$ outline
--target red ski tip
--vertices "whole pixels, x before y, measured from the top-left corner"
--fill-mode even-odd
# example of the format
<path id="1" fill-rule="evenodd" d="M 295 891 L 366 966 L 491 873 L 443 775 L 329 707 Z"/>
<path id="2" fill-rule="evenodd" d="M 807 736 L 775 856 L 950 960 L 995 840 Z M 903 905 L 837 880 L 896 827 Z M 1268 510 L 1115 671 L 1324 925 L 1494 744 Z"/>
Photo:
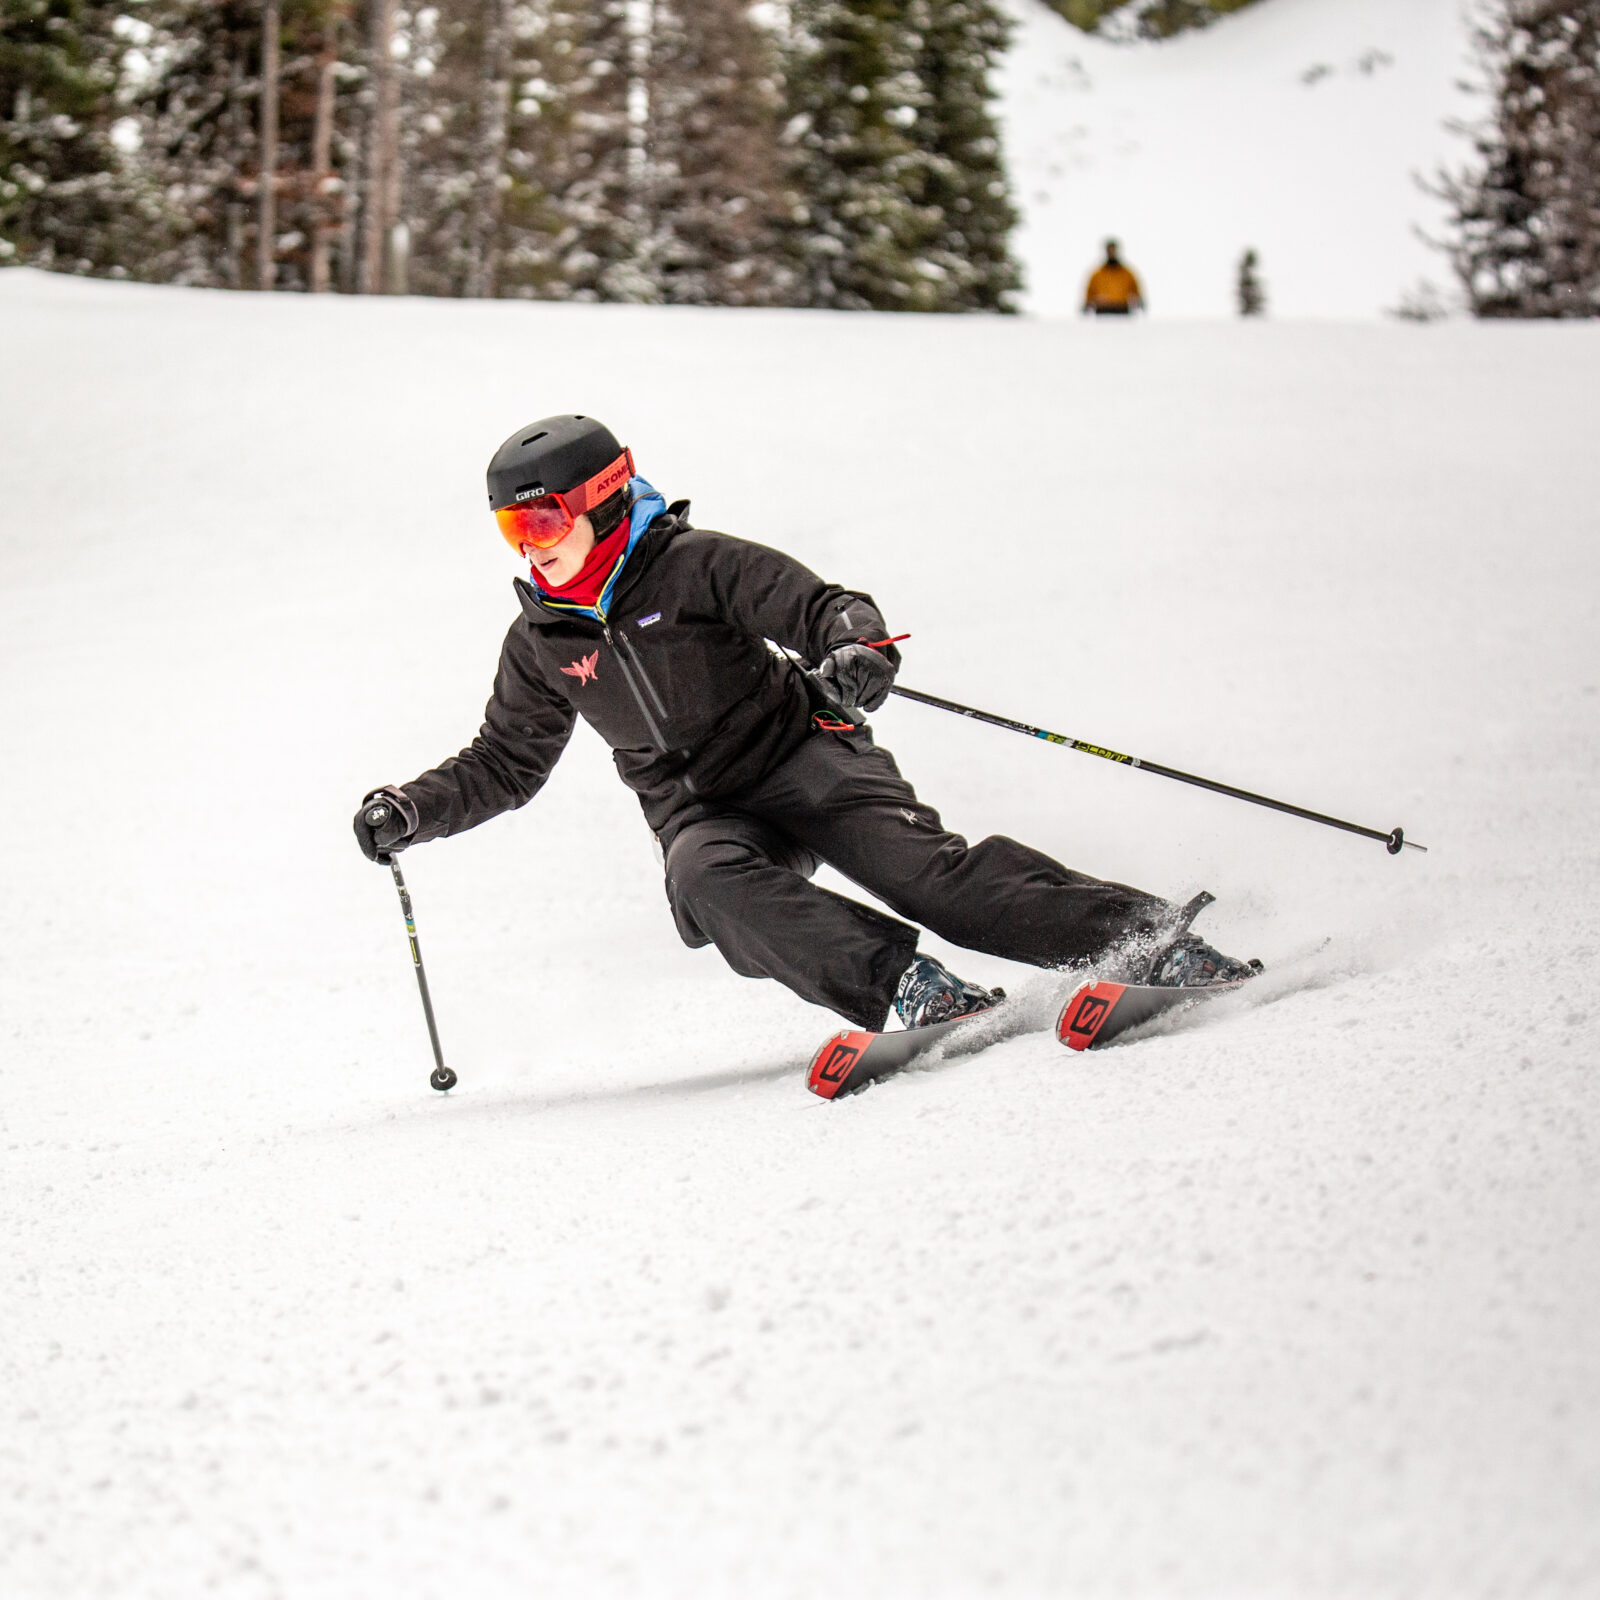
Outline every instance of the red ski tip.
<path id="1" fill-rule="evenodd" d="M 1076 993 L 1063 1010 L 1058 1026 L 1058 1036 L 1061 1042 L 1071 1048 L 1082 1051 L 1091 1047 L 1106 1021 L 1126 990 L 1126 985 L 1109 982 L 1101 982 L 1085 986 Z"/>
<path id="2" fill-rule="evenodd" d="M 808 1074 L 807 1087 L 814 1093 L 824 1098 L 831 1099 L 851 1088 L 854 1071 L 867 1047 L 877 1035 L 869 1031 L 846 1030 L 837 1034 L 825 1042 L 813 1058 Z"/>

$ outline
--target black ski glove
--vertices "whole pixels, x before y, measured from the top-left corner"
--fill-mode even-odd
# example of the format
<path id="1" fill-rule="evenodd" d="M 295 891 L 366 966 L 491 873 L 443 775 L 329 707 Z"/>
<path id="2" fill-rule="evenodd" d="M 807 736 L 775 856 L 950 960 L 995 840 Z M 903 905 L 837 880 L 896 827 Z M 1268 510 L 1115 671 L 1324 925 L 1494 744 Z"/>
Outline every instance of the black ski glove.
<path id="1" fill-rule="evenodd" d="M 886 701 L 897 670 L 896 664 L 877 649 L 863 643 L 851 643 L 834 648 L 817 670 L 816 675 L 829 695 L 845 707 L 857 707 L 869 713 L 878 710 Z"/>
<path id="2" fill-rule="evenodd" d="M 406 847 L 419 824 L 419 815 L 416 807 L 400 788 L 385 786 L 367 794 L 354 818 L 354 830 L 361 848 L 369 860 L 387 865 L 389 855 Z"/>

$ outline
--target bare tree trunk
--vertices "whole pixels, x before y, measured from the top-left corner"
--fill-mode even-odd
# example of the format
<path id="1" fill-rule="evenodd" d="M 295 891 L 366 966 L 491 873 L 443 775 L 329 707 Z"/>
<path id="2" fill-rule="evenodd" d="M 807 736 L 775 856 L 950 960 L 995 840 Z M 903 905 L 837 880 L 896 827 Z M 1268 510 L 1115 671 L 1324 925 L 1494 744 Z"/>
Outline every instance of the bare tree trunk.
<path id="1" fill-rule="evenodd" d="M 275 283 L 276 195 L 276 177 L 278 161 L 280 38 L 280 0 L 264 0 L 260 119 L 260 169 L 258 199 L 257 277 L 260 290 L 271 291 Z"/>
<path id="2" fill-rule="evenodd" d="M 337 280 L 340 293 L 353 294 L 359 291 L 358 265 L 360 252 L 359 227 L 359 177 L 347 167 L 344 185 L 339 196 L 339 220 L 336 232 L 337 246 Z"/>
<path id="3" fill-rule="evenodd" d="M 649 193 L 652 43 L 655 24 L 653 0 L 628 0 L 629 53 L 628 58 L 628 136 L 629 212 L 638 238 L 647 257 L 651 249 L 654 220 Z"/>
<path id="4" fill-rule="evenodd" d="M 330 224 L 329 215 L 334 196 L 331 162 L 331 142 L 334 108 L 337 55 L 331 40 L 319 63 L 318 95 L 313 130 L 312 168 L 313 220 L 309 267 L 309 288 L 312 293 L 326 293 L 330 286 L 329 263 Z"/>
<path id="5" fill-rule="evenodd" d="M 406 295 L 409 287 L 410 227 L 402 216 L 402 166 L 399 150 L 399 82 L 397 72 L 391 75 L 392 90 L 391 129 L 387 143 L 384 213 L 388 223 L 387 245 L 386 292 L 393 295 Z"/>
<path id="6" fill-rule="evenodd" d="M 469 262 L 464 293 L 469 297 L 489 297 L 495 293 L 497 274 L 497 243 L 501 213 L 501 177 L 505 153 L 509 97 L 511 0 L 487 0 L 482 62 L 476 180 L 469 236 Z"/>
<path id="7" fill-rule="evenodd" d="M 244 241 L 246 208 L 242 200 L 230 199 L 226 205 L 225 244 L 223 275 L 226 287 L 237 290 L 241 287 L 243 274 L 242 262 L 245 251 Z"/>
<path id="8" fill-rule="evenodd" d="M 337 277 L 339 291 L 350 295 L 364 292 L 362 283 L 364 199 L 370 187 L 367 165 L 371 152 L 370 124 L 375 111 L 363 101 L 364 117 L 360 122 L 358 136 L 351 140 L 344 153 L 339 229 L 337 236 Z"/>
<path id="9" fill-rule="evenodd" d="M 362 254 L 359 275 L 359 291 L 370 295 L 385 291 L 384 255 L 398 212 L 399 171 L 398 152 L 398 76 L 392 56 L 396 17 L 396 0 L 373 0 L 373 23 L 371 47 L 371 71 L 374 90 L 374 104 L 369 130 Z"/>
<path id="10" fill-rule="evenodd" d="M 225 249 L 223 265 L 223 281 L 228 289 L 242 289 L 245 274 L 244 262 L 247 207 L 244 200 L 243 173 L 236 174 L 227 199 L 225 217 Z M 244 106 L 244 70 L 241 62 L 235 54 L 230 60 L 230 77 L 227 107 L 223 118 L 229 147 L 237 151 L 243 147 L 248 116 Z"/>

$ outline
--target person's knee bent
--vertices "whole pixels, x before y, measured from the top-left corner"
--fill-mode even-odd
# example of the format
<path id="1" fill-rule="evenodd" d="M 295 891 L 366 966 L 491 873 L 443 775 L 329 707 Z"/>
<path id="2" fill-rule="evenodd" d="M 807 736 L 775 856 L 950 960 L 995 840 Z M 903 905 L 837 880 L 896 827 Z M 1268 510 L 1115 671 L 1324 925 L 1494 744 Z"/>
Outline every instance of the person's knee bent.
<path id="1" fill-rule="evenodd" d="M 719 878 L 738 873 L 766 863 L 769 858 L 752 841 L 720 832 L 710 825 L 697 825 L 684 830 L 674 841 L 666 856 L 665 869 L 670 892 L 692 898 L 714 885 Z"/>
<path id="2" fill-rule="evenodd" d="M 671 843 L 665 858 L 665 890 L 681 938 L 692 948 L 699 948 L 713 941 L 715 917 L 708 915 L 720 900 L 719 882 L 726 883 L 729 876 L 749 867 L 759 856 L 751 843 L 725 835 L 713 826 L 700 823 L 683 830 Z"/>
<path id="3" fill-rule="evenodd" d="M 681 935 L 693 948 L 714 940 L 720 912 L 738 917 L 740 903 L 756 886 L 748 881 L 764 871 L 790 872 L 809 879 L 819 867 L 817 857 L 796 842 L 770 829 L 733 831 L 712 821 L 686 827 L 672 842 L 665 859 L 665 889 Z"/>

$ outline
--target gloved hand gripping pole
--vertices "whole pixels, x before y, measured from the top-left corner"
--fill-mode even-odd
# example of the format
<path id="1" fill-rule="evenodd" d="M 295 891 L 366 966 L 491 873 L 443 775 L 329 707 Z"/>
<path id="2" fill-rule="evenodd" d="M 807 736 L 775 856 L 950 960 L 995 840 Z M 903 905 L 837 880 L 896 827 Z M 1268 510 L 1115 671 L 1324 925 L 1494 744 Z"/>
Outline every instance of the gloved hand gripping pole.
<path id="1" fill-rule="evenodd" d="M 435 1062 L 429 1081 L 434 1090 L 447 1091 L 458 1083 L 457 1074 L 444 1063 L 416 928 L 411 900 L 395 852 L 378 855 L 379 864 L 389 864 L 399 896 L 406 925 L 408 938 Z M 389 820 L 390 808 L 380 801 L 367 811 L 365 819 L 369 827 L 377 829 Z"/>

